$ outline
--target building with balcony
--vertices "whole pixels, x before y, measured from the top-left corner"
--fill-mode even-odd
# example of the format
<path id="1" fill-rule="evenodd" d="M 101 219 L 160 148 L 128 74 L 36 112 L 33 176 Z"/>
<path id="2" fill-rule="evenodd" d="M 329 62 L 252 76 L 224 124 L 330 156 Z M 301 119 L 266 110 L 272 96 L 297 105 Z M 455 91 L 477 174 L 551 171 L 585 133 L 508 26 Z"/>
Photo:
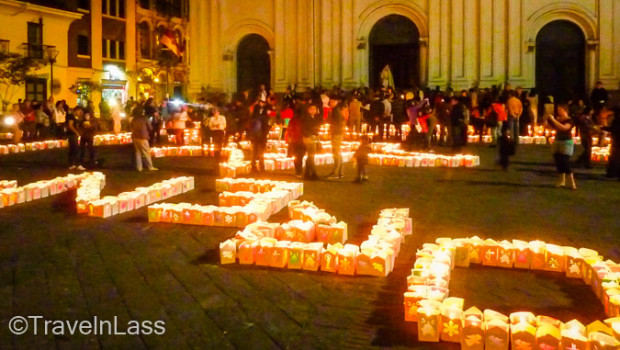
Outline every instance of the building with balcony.
<path id="1" fill-rule="evenodd" d="M 34 0 L 26 1 L 0 0 L 0 49 L 40 58 L 46 65 L 33 73 L 26 85 L 14 95 L 13 102 L 20 98 L 45 99 L 53 94 L 56 99 L 65 99 L 70 106 L 92 102 L 98 107 L 102 100 L 109 104 L 123 103 L 131 97 L 140 98 L 149 97 L 182 96 L 185 92 L 188 57 L 183 51 L 188 29 L 188 0 Z M 175 54 L 161 42 L 164 35 L 174 38 L 179 50 Z M 57 54 L 52 67 L 49 63 L 53 54 Z M 50 82 L 53 68 L 53 84 Z"/>
<path id="2" fill-rule="evenodd" d="M 52 95 L 52 90 L 56 98 L 71 98 L 65 82 L 69 79 L 69 60 L 68 49 L 69 43 L 66 35 L 58 35 L 58 33 L 66 33 L 72 22 L 78 20 L 82 17 L 82 13 L 27 2 L 8 0 L 0 0 L 0 50 L 4 53 L 14 52 L 38 60 L 40 64 L 40 69 L 31 71 L 24 85 L 14 88 L 4 85 L 0 86 L 0 96 L 9 103 L 17 102 L 18 99 L 24 99 L 44 101 Z"/>

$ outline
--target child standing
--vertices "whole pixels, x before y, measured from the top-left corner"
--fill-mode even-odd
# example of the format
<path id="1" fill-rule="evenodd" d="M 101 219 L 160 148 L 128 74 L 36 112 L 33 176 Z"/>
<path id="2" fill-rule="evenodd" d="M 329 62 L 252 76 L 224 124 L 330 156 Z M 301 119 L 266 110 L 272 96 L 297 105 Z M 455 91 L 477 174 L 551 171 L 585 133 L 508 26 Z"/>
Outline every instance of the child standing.
<path id="1" fill-rule="evenodd" d="M 368 160 L 368 156 L 371 150 L 369 143 L 370 142 L 369 137 L 363 136 L 359 147 L 354 154 L 354 157 L 356 160 L 358 172 L 358 176 L 355 182 L 362 182 L 368 180 L 367 168 Z"/>

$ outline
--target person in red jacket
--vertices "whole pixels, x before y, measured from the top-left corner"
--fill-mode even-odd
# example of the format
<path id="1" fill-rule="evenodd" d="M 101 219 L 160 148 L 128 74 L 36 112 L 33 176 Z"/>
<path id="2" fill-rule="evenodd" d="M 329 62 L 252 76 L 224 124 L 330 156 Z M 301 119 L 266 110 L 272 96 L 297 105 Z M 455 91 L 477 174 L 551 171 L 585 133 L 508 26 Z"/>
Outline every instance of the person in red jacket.
<path id="1" fill-rule="evenodd" d="M 499 136 L 499 132 L 501 131 L 503 123 L 507 120 L 507 115 L 506 110 L 504 104 L 500 103 L 497 98 L 487 109 L 485 113 L 485 118 L 487 126 L 490 128 L 491 132 L 492 139 L 492 143 L 491 147 L 496 147 Z"/>

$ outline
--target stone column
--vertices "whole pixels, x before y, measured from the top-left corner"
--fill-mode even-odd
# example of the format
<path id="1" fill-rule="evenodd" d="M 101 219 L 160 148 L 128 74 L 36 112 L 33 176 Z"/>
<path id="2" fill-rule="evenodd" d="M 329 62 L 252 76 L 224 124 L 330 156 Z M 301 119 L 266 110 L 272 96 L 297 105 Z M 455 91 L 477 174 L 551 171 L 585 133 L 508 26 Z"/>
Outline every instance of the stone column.
<path id="1" fill-rule="evenodd" d="M 282 0 L 274 0 L 275 31 L 274 29 L 275 36 L 274 53 L 272 60 L 276 61 L 271 65 L 275 67 L 275 75 L 273 72 L 274 80 L 274 84 L 270 85 L 277 91 L 284 91 L 288 83 L 287 67 L 289 58 L 287 53 L 291 49 L 288 47 L 287 36 L 289 36 L 286 20 L 289 18 L 289 14 L 285 9 L 287 1 L 290 6 L 290 1 Z"/>
<path id="2" fill-rule="evenodd" d="M 220 27 L 220 0 L 210 0 L 210 7 L 209 40 L 208 45 L 210 50 L 209 77 L 210 86 L 216 89 L 222 89 L 222 76 L 221 72 L 222 54 L 220 39 L 221 38 Z"/>
<path id="3" fill-rule="evenodd" d="M 187 43 L 189 47 L 189 81 L 188 92 L 191 94 L 199 94 L 201 85 L 202 69 L 201 59 L 203 50 L 200 45 L 202 34 L 200 31 L 200 23 L 204 21 L 203 16 L 204 16 L 204 12 L 202 8 L 203 2 L 201 1 L 190 1 L 189 37 Z"/>
<path id="4" fill-rule="evenodd" d="M 357 87 L 357 82 L 355 78 L 355 69 L 354 64 L 355 60 L 356 48 L 355 35 L 353 26 L 354 18 L 354 0 L 342 0 L 342 20 L 341 24 L 342 42 L 342 83 L 344 88 L 349 89 Z"/>
<path id="5" fill-rule="evenodd" d="M 125 13 L 126 15 L 125 29 L 125 57 L 126 65 L 125 70 L 134 72 L 136 75 L 132 78 L 128 79 L 128 89 L 129 95 L 136 95 L 137 75 L 136 48 L 136 44 L 138 41 L 136 37 L 136 1 L 125 1 L 126 7 Z M 137 101 L 138 96 L 135 96 Z"/>
<path id="6" fill-rule="evenodd" d="M 450 49 L 449 40 L 450 28 L 449 5 L 449 0 L 434 0 L 429 2 L 429 57 L 430 69 L 429 86 L 435 86 L 439 85 L 443 90 L 449 82 L 450 76 Z"/>

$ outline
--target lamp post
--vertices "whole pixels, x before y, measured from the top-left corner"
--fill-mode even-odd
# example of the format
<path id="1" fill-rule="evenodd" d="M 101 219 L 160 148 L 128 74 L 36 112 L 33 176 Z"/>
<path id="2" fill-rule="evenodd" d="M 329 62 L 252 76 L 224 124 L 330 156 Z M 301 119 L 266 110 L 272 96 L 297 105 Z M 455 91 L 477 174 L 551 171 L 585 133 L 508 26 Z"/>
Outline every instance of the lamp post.
<path id="1" fill-rule="evenodd" d="M 49 46 L 49 45 L 44 48 L 45 54 L 45 59 L 49 62 L 50 66 L 50 95 L 53 96 L 53 66 L 59 53 L 59 50 L 54 46 Z"/>

